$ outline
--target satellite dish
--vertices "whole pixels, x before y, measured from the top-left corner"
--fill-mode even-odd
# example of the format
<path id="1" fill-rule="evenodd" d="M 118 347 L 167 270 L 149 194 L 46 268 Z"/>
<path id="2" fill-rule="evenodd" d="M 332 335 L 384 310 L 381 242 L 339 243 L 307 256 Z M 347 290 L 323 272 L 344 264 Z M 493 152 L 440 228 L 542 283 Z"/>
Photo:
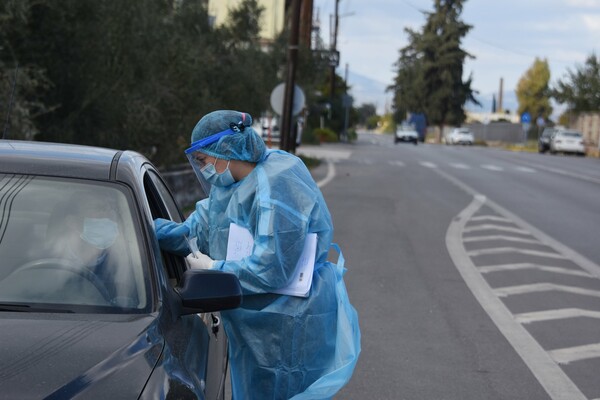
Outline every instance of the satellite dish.
<path id="1" fill-rule="evenodd" d="M 283 109 L 285 90 L 286 83 L 281 83 L 273 89 L 270 98 L 270 102 L 271 106 L 275 112 L 279 115 L 283 115 Z M 294 116 L 300 113 L 305 106 L 305 96 L 302 90 L 296 85 L 294 85 L 294 90 L 292 110 L 292 115 Z"/>

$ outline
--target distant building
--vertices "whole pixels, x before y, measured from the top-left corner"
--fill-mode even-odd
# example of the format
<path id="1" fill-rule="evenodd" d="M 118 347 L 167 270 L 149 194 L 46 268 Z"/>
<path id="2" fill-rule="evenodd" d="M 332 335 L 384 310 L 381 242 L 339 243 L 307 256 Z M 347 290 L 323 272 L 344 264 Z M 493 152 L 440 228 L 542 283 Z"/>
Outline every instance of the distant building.
<path id="1" fill-rule="evenodd" d="M 262 15 L 260 37 L 266 42 L 272 42 L 283 29 L 285 24 L 285 0 L 258 0 L 258 5 L 264 8 Z M 208 5 L 208 13 L 215 26 L 223 25 L 227 20 L 230 9 L 238 8 L 243 0 L 209 0 Z"/>
<path id="2" fill-rule="evenodd" d="M 264 9 L 261 19 L 261 27 L 260 36 L 265 44 L 272 43 L 275 39 L 283 30 L 287 23 L 286 18 L 286 13 L 292 2 L 291 0 L 257 0 L 259 6 Z M 229 10 L 239 7 L 243 0 L 208 0 L 208 12 L 211 23 L 215 26 L 219 26 L 225 24 L 228 18 Z M 303 0 L 302 3 L 300 23 L 300 41 L 309 45 L 311 44 L 313 0 Z"/>

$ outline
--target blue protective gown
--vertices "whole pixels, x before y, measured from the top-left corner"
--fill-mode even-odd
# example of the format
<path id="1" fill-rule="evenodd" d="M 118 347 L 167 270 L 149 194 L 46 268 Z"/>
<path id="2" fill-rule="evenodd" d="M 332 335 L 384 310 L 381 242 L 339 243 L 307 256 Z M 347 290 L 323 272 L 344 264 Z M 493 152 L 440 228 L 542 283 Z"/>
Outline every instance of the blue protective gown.
<path id="1" fill-rule="evenodd" d="M 182 235 L 196 236 L 199 249 L 217 261 L 214 268 L 238 275 L 244 294 L 241 308 L 221 312 L 229 343 L 233 399 L 329 399 L 349 380 L 360 351 L 360 335 L 356 312 L 349 302 L 343 281 L 343 260 L 336 265 L 327 261 L 333 233 L 331 217 L 321 193 L 302 161 L 289 153 L 269 150 L 264 158 L 246 178 L 228 187 L 212 187 L 209 198 L 197 202 L 195 212 L 182 224 L 162 220 L 155 223 L 161 248 L 184 255 L 189 252 Z M 317 233 L 316 263 L 310 294 L 307 298 L 273 294 L 273 290 L 285 287 L 292 277 L 308 233 Z M 251 255 L 239 261 L 225 261 L 230 222 L 248 229 L 254 236 L 254 247 Z"/>

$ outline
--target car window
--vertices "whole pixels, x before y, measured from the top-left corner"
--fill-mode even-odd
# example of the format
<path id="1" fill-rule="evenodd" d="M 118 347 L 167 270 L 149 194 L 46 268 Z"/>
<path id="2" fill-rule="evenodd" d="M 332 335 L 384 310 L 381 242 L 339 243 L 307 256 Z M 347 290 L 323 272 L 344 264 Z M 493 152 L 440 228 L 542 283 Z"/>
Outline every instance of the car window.
<path id="1" fill-rule="evenodd" d="M 120 185 L 86 180 L 64 179 L 22 175 L 0 175 L 0 278 L 0 303 L 16 303 L 35 308 L 49 306 L 73 312 L 103 312 L 116 313 L 145 312 L 149 305 L 147 272 L 144 268 L 137 222 L 128 190 Z"/>
<path id="2" fill-rule="evenodd" d="M 182 222 L 183 220 L 181 213 L 170 191 L 157 173 L 152 170 L 147 170 L 144 176 L 144 187 L 152 215 L 152 219 L 161 218 L 171 220 L 177 222 Z M 177 286 L 184 272 L 187 268 L 187 264 L 183 260 L 183 258 L 161 250 L 162 263 L 170 283 L 173 287 Z"/>

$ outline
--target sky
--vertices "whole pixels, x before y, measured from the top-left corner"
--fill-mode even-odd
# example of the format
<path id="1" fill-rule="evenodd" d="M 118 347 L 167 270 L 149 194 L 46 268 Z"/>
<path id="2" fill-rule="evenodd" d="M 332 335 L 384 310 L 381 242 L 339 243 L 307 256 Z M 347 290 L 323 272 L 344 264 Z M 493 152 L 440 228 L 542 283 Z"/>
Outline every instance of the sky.
<path id="1" fill-rule="evenodd" d="M 485 105 L 483 109 L 472 105 L 468 107 L 476 111 L 490 112 L 492 95 L 498 96 L 501 78 L 503 81 L 503 108 L 516 112 L 517 103 L 514 92 L 520 79 L 533 64 L 536 57 L 548 60 L 551 74 L 550 83 L 551 87 L 559 79 L 565 80 L 567 72 L 583 66 L 587 57 L 594 53 L 600 56 L 600 0 L 466 0 L 460 18 L 473 27 L 463 39 L 463 48 L 475 58 L 466 60 L 463 79 L 473 76 L 472 88 L 480 93 L 477 97 Z M 345 76 L 347 63 L 349 83 L 355 106 L 366 103 L 375 103 L 380 114 L 391 104 L 391 95 L 385 92 L 385 88 L 392 83 L 395 75 L 394 64 L 398 58 L 400 49 L 408 45 L 405 26 L 420 32 L 425 22 L 423 11 L 433 11 L 434 0 L 339 0 L 338 48 L 340 55 L 339 75 Z M 329 46 L 330 26 L 330 15 L 334 14 L 336 0 L 314 0 L 314 12 L 319 14 L 321 25 L 321 38 Z M 555 103 L 554 119 L 564 107 Z"/>

